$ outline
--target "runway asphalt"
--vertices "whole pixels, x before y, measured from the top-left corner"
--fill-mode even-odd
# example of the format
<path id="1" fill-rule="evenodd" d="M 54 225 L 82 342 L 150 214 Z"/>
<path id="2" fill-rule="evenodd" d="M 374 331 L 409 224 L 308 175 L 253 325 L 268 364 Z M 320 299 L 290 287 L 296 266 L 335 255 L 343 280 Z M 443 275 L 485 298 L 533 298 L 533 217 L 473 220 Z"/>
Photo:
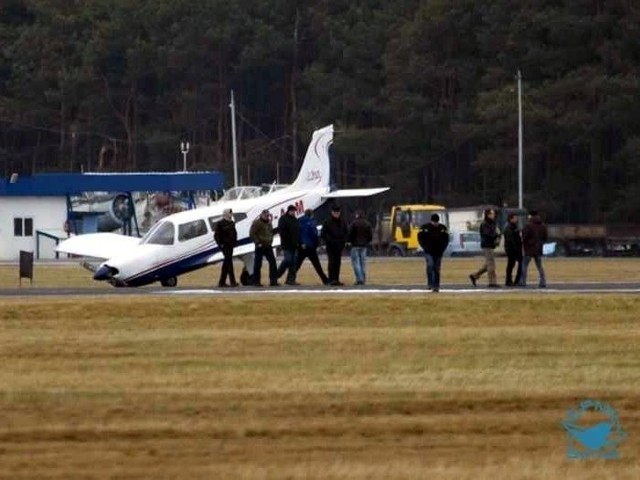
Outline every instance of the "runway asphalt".
<path id="1" fill-rule="evenodd" d="M 386 294 L 401 295 L 405 294 L 418 295 L 436 295 L 423 285 L 378 285 L 331 287 L 321 286 L 299 286 L 293 287 L 284 285 L 277 287 L 200 288 L 179 287 L 173 288 L 153 287 L 131 288 L 34 288 L 27 286 L 22 288 L 0 289 L 0 297 L 57 297 L 80 296 L 118 296 L 135 295 L 154 296 L 245 295 L 321 295 L 375 295 Z M 535 295 L 560 294 L 640 294 L 640 283 L 557 283 L 541 289 L 534 286 L 523 288 L 505 288 L 493 289 L 481 287 L 474 288 L 467 285 L 443 285 L 439 293 L 462 295 L 487 294 L 498 295 L 526 294 Z"/>

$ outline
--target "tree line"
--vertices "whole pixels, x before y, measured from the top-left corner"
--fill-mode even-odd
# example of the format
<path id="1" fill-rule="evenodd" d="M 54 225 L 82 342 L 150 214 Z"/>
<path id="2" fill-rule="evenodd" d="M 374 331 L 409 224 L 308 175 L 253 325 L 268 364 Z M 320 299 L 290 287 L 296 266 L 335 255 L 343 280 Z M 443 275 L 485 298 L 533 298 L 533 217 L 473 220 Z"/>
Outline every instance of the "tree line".
<path id="1" fill-rule="evenodd" d="M 457 206 L 481 203 L 517 206 L 517 119 L 516 72 L 522 71 L 523 84 L 525 206 L 544 211 L 549 220 L 575 222 L 600 221 L 631 222 L 640 220 L 636 199 L 640 193 L 640 124 L 637 113 L 640 100 L 640 7 L 632 0 L 525 0 L 518 2 L 460 0 L 140 0 L 4 0 L 0 6 L 0 155 L 4 177 L 12 172 L 181 170 L 180 140 L 190 141 L 189 170 L 221 170 L 232 180 L 229 93 L 234 90 L 237 113 L 240 175 L 244 184 L 293 180 L 313 130 L 333 122 L 336 130 L 333 152 L 335 180 L 342 187 L 391 185 L 392 191 L 375 201 L 376 208 L 399 202 L 431 202 Z"/>

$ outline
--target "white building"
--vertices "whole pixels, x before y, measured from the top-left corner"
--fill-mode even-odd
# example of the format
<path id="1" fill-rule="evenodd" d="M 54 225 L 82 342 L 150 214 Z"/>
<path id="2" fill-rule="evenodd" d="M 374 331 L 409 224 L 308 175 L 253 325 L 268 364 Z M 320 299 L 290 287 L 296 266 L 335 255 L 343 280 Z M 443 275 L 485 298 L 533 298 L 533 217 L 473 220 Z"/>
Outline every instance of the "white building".
<path id="1" fill-rule="evenodd" d="M 191 207 L 195 207 L 193 191 L 221 191 L 223 187 L 223 176 L 220 172 L 140 173 L 129 173 L 65 174 L 60 173 L 38 174 L 27 176 L 13 174 L 10 179 L 0 178 L 0 260 L 18 260 L 20 250 L 33 252 L 35 258 L 46 259 L 57 258 L 55 247 L 71 233 L 90 233 L 98 231 L 98 219 L 105 212 L 73 212 L 71 197 L 86 192 L 121 192 L 129 199 L 132 213 L 126 219 L 128 233 L 139 234 L 131 192 L 181 192 L 189 194 Z"/>
<path id="2" fill-rule="evenodd" d="M 66 197 L 22 196 L 0 196 L 0 259 L 7 260 L 18 260 L 20 250 L 31 251 L 36 257 L 39 249 L 39 257 L 46 259 L 56 258 L 55 248 L 56 244 L 56 238 L 66 238 L 64 227 L 67 216 Z"/>

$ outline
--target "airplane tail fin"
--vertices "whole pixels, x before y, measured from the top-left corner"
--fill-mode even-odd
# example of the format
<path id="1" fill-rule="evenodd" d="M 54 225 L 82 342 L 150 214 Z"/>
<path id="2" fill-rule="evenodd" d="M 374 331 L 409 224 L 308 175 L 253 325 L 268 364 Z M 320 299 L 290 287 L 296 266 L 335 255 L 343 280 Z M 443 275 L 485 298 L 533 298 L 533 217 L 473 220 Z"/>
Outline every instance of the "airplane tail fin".
<path id="1" fill-rule="evenodd" d="M 330 168 L 329 149 L 333 141 L 333 125 L 329 125 L 321 129 L 314 131 L 298 176 L 292 185 L 292 189 L 308 189 L 322 187 L 328 187 L 330 184 Z"/>

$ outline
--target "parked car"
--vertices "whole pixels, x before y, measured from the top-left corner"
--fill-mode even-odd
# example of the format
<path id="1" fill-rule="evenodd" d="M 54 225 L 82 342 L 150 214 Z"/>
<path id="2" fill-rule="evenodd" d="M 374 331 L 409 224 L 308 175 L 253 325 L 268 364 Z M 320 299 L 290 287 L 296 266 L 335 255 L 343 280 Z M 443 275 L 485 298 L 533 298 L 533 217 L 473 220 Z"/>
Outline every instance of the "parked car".
<path id="1" fill-rule="evenodd" d="M 444 253 L 444 256 L 470 256 L 482 254 L 482 250 L 480 246 L 480 236 L 479 232 L 469 231 L 465 231 L 461 232 L 449 232 L 449 243 Z M 423 255 L 423 249 L 419 246 L 414 254 L 421 256 Z"/>
<path id="2" fill-rule="evenodd" d="M 480 243 L 480 236 L 479 232 L 473 231 L 462 231 L 460 232 L 450 232 L 449 234 L 450 240 L 447 248 L 444 253 L 444 256 L 470 256 L 479 255 L 483 252 Z M 554 256 L 558 253 L 556 251 L 557 242 L 548 242 L 543 245 L 543 256 Z M 422 249 L 420 246 L 416 251 L 415 255 L 422 255 L 423 253 Z"/>
<path id="3" fill-rule="evenodd" d="M 480 236 L 479 232 L 471 231 L 462 231 L 458 232 L 450 232 L 449 235 L 450 239 L 449 244 L 444 252 L 444 256 L 471 256 L 481 254 L 482 252 L 480 241 Z"/>

